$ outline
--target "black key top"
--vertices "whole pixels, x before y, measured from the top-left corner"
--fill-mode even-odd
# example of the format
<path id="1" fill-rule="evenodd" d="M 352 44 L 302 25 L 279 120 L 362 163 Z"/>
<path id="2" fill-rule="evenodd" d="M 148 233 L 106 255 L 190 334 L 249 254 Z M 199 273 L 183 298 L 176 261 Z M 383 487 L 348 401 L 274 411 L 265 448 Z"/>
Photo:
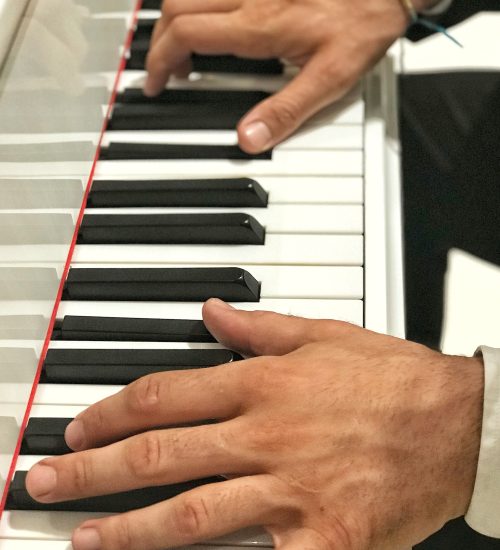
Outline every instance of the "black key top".
<path id="1" fill-rule="evenodd" d="M 214 90 L 208 89 L 204 90 L 198 89 L 174 89 L 170 88 L 165 90 L 155 97 L 148 97 L 144 95 L 142 89 L 138 88 L 127 88 L 123 92 L 118 94 L 116 98 L 116 104 L 181 104 L 185 105 L 200 104 L 215 104 L 222 105 L 226 108 L 240 107 L 244 109 L 249 109 L 258 103 L 270 97 L 269 93 L 263 91 L 251 90 Z"/>
<path id="2" fill-rule="evenodd" d="M 192 342 L 203 343 L 215 341 L 214 337 L 210 334 L 201 320 L 169 319 L 134 318 L 82 316 L 65 316 L 62 320 L 56 321 L 52 335 L 52 340 L 77 341 L 121 341 Z"/>
<path id="3" fill-rule="evenodd" d="M 141 508 L 158 503 L 205 484 L 225 481 L 220 477 L 207 478 L 171 485 L 134 490 L 105 496 L 93 497 L 58 503 L 44 504 L 37 502 L 30 497 L 25 487 L 26 471 L 17 471 L 9 489 L 7 500 L 6 509 L 13 510 L 68 511 L 85 512 L 120 513 Z"/>
<path id="4" fill-rule="evenodd" d="M 144 104 L 118 104 L 114 107 L 111 119 L 109 121 L 107 129 L 111 131 L 116 130 L 228 130 L 234 129 L 247 110 L 247 107 L 235 106 L 223 107 L 219 104 L 214 103 L 200 104 Z"/>
<path id="5" fill-rule="evenodd" d="M 268 203 L 268 195 L 257 181 L 247 178 L 226 179 L 170 180 L 136 180 L 132 181 L 124 180 L 94 181 L 87 202 L 86 208 L 113 207 L 248 207 L 266 207 Z"/>
<path id="6" fill-rule="evenodd" d="M 156 214 L 144 215 L 140 214 L 126 215 L 107 214 L 85 215 L 78 233 L 78 244 L 187 244 L 228 245 L 263 245 L 265 238 L 265 230 L 254 217 L 242 213 L 230 214 Z"/>
<path id="7" fill-rule="evenodd" d="M 71 268 L 65 283 L 62 300 L 129 301 L 203 301 L 213 297 L 228 301 L 258 302 L 260 297 L 260 283 L 248 272 L 240 268 Z"/>
<path id="8" fill-rule="evenodd" d="M 224 349 L 156 349 L 152 350 L 144 349 L 50 349 L 46 356 L 40 380 L 43 383 L 78 384 L 125 385 L 141 377 L 152 373 L 203 368 L 229 363 L 243 359 L 240 355 L 232 351 Z"/>
<path id="9" fill-rule="evenodd" d="M 106 147 L 102 147 L 100 153 L 100 160 L 218 160 L 271 160 L 272 156 L 272 151 L 268 151 L 255 155 L 251 155 L 243 151 L 236 145 L 210 145 L 188 144 L 168 144 L 146 143 L 120 143 L 112 142 Z"/>
<path id="10" fill-rule="evenodd" d="M 194 54 L 192 57 L 193 71 L 198 72 L 214 72 L 237 73 L 262 74 L 271 74 L 278 75 L 283 73 L 284 66 L 279 59 L 253 59 L 241 58 L 230 55 L 210 56 Z"/>
<path id="11" fill-rule="evenodd" d="M 284 65 L 279 59 L 253 59 L 241 58 L 229 55 L 221 55 L 207 56 L 194 54 L 191 59 L 193 72 L 229 73 L 236 74 L 269 75 L 281 75 L 284 70 Z M 135 47 L 131 47 L 130 54 L 126 66 L 126 70 L 132 70 L 143 71 L 145 68 L 146 57 L 149 50 L 149 40 L 146 35 L 147 31 L 144 27 L 141 31 L 144 37 L 144 41 L 139 43 L 137 38 Z"/>
<path id="12" fill-rule="evenodd" d="M 64 438 L 64 432 L 68 424 L 71 422 L 72 418 L 40 418 L 34 417 L 29 419 L 26 429 L 23 436 L 21 447 L 21 454 L 34 455 L 60 455 L 72 452 L 70 448 L 66 445 Z"/>
<path id="13" fill-rule="evenodd" d="M 164 0 L 143 0 L 141 7 L 142 10 L 159 10 L 161 9 L 162 1 Z"/>

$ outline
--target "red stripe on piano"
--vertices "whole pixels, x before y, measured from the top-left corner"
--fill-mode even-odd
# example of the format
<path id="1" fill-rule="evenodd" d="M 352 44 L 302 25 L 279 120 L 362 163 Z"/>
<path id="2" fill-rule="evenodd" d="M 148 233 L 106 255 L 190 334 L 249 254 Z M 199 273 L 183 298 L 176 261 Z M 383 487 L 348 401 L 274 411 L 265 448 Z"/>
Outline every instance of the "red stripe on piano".
<path id="1" fill-rule="evenodd" d="M 127 63 L 126 55 L 131 45 L 138 16 L 143 0 L 137 0 L 133 15 L 131 27 L 128 31 L 118 69 L 113 85 L 112 93 L 109 101 L 105 118 L 101 130 L 95 155 L 84 193 L 83 198 L 69 250 L 48 328 L 34 380 L 21 426 L 20 433 L 7 477 L 0 505 L 0 521 L 4 510 L 10 484 L 14 475 L 24 433 L 27 425 L 40 377 L 42 366 L 49 347 L 51 336 L 63 290 L 64 284 L 68 274 L 77 240 L 78 233 L 83 217 L 87 199 L 93 180 L 100 153 L 102 142 L 112 108 L 114 104 L 118 90 L 118 83 Z"/>

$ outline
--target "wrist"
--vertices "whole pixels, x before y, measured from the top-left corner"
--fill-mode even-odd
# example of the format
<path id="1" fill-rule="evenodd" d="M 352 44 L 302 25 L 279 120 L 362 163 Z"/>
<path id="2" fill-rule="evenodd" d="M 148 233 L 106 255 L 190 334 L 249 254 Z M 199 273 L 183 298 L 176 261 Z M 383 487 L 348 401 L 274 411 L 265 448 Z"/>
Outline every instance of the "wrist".
<path id="1" fill-rule="evenodd" d="M 482 358 L 478 357 L 467 358 L 461 357 L 450 357 L 452 370 L 450 374 L 453 378 L 450 382 L 454 389 L 456 401 L 456 417 L 453 422 L 456 431 L 452 430 L 451 434 L 454 438 L 456 457 L 456 486 L 451 488 L 452 517 L 458 517 L 465 514 L 469 506 L 474 489 L 480 449 L 484 391 L 484 367 Z"/>

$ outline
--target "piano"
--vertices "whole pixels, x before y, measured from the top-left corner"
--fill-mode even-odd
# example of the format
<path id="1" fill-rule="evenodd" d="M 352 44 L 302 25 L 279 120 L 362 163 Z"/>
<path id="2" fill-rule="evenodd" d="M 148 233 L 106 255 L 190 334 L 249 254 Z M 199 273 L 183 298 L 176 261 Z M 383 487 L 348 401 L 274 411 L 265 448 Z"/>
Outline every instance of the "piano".
<path id="1" fill-rule="evenodd" d="M 23 497 L 23 472 L 51 450 L 42 443 L 59 439 L 61 426 L 90 404 L 118 390 L 126 382 L 154 369 L 199 367 L 239 358 L 213 341 L 200 320 L 203 300 L 215 294 L 244 309 L 267 309 L 306 317 L 342 319 L 381 332 L 404 336 L 399 158 L 392 55 L 388 57 L 339 103 L 324 110 L 270 154 L 250 159 L 236 147 L 235 121 L 255 102 L 283 86 L 295 70 L 279 61 L 253 62 L 231 58 L 195 58 L 193 73 L 186 79 L 173 79 L 161 98 L 149 102 L 139 93 L 144 80 L 144 57 L 153 20 L 159 16 L 158 0 L 15 0 L 0 0 L 0 67 L 0 494 L 0 550 L 69 550 L 71 532 L 84 518 L 105 512 L 97 507 L 82 511 L 35 510 Z M 273 547 L 270 538 L 260 530 L 251 529 L 191 547 L 210 550 L 246 547 Z"/>

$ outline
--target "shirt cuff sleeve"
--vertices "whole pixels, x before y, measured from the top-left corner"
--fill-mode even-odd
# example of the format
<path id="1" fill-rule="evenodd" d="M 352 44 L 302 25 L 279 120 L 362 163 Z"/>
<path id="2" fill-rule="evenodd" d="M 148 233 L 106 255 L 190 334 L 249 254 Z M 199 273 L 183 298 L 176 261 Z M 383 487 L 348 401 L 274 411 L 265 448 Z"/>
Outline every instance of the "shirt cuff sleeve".
<path id="1" fill-rule="evenodd" d="M 465 519 L 474 530 L 489 537 L 500 538 L 500 349 L 495 349 L 484 346 L 479 348 L 476 354 L 483 356 L 485 380 L 482 431 L 478 466 L 473 494 Z"/>
<path id="2" fill-rule="evenodd" d="M 421 11 L 422 15 L 431 16 L 437 16 L 442 14 L 449 9 L 449 8 L 453 2 L 453 0 L 440 0 L 436 5 L 431 8 Z"/>

